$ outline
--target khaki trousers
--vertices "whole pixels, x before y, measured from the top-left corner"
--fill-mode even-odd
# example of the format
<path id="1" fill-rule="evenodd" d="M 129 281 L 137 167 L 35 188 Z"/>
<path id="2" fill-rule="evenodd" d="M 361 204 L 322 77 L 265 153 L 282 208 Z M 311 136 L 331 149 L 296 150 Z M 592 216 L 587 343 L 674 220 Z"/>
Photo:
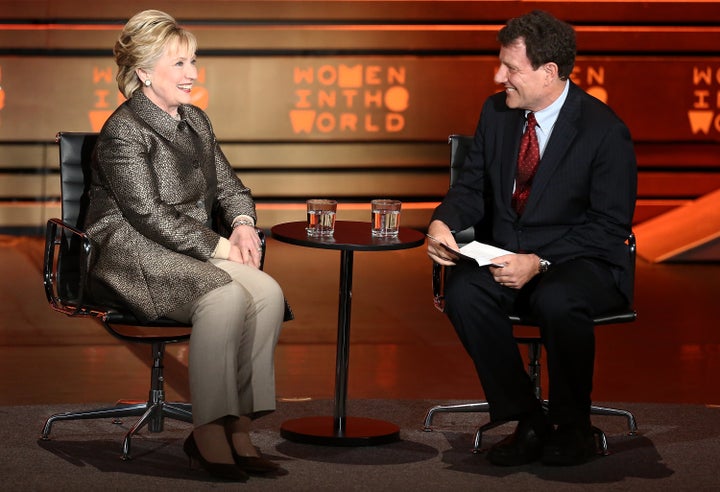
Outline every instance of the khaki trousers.
<path id="1" fill-rule="evenodd" d="M 197 427 L 226 416 L 247 416 L 255 418 L 276 409 L 274 367 L 274 351 L 279 335 L 284 313 L 284 296 L 280 287 L 272 277 L 258 269 L 227 260 L 211 259 L 211 263 L 229 273 L 234 281 L 216 289 L 168 314 L 170 318 L 192 324 L 189 358 L 189 380 L 192 404 L 193 424 Z"/>

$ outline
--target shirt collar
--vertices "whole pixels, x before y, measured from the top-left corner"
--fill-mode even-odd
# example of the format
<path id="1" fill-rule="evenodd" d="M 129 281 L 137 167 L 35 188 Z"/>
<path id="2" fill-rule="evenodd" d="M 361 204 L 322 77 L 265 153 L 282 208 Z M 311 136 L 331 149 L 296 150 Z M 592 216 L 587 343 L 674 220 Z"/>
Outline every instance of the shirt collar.
<path id="1" fill-rule="evenodd" d="M 546 135 L 554 125 L 558 117 L 560 111 L 568 95 L 570 84 L 565 80 L 565 86 L 560 96 L 547 107 L 534 113 L 539 127 Z M 528 110 L 524 113 L 527 117 Z"/>

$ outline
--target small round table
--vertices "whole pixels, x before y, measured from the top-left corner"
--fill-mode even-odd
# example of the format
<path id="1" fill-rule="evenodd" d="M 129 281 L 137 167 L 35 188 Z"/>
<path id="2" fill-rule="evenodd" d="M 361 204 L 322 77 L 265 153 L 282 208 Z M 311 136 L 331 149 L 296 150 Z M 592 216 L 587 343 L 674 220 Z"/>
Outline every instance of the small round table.
<path id="1" fill-rule="evenodd" d="M 320 416 L 299 418 L 284 422 L 281 426 L 281 436 L 292 441 L 312 444 L 354 446 L 381 444 L 399 440 L 399 427 L 394 424 L 374 419 L 346 416 L 346 409 L 350 335 L 353 259 L 354 251 L 381 251 L 407 249 L 421 246 L 425 240 L 425 235 L 417 230 L 401 227 L 397 236 L 390 238 L 379 238 L 371 236 L 371 226 L 369 222 L 344 221 L 336 221 L 334 235 L 330 237 L 309 237 L 305 231 L 306 221 L 300 221 L 276 225 L 270 229 L 272 237 L 280 241 L 296 245 L 314 248 L 340 250 L 341 254 L 336 360 L 336 372 L 333 416 Z"/>

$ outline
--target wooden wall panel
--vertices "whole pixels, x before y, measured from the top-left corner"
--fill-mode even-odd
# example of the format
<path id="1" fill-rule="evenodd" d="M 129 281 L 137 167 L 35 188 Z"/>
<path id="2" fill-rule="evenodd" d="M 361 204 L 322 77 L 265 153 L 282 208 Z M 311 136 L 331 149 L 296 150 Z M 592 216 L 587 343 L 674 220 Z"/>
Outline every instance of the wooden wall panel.
<path id="1" fill-rule="evenodd" d="M 636 143 L 640 172 L 637 220 L 646 220 L 717 188 L 720 174 L 720 3 L 705 1 L 678 2 L 576 1 L 296 1 L 168 0 L 101 3 L 76 0 L 0 0 L 0 227 L 39 227 L 58 199 L 57 150 L 53 142 L 56 131 L 96 131 L 121 99 L 116 90 L 111 48 L 124 21 L 138 10 L 155 7 L 172 13 L 198 35 L 200 75 L 194 95 L 196 103 L 208 111 L 228 157 L 255 193 L 262 215 L 273 222 L 295 217 L 307 196 L 336 196 L 352 218 L 361 213 L 367 200 L 380 194 L 402 198 L 413 211 L 405 225 L 422 226 L 447 186 L 447 134 L 472 132 L 483 100 L 499 88 L 491 80 L 498 60 L 495 34 L 505 20 L 533 8 L 547 9 L 577 26 L 579 55 L 573 80 L 608 103 L 628 124 Z"/>
<path id="2" fill-rule="evenodd" d="M 200 57 L 200 77 L 194 89 L 195 103 L 208 111 L 220 140 L 257 142 L 270 141 L 443 141 L 451 132 L 472 133 L 483 99 L 500 88 L 492 80 L 497 61 L 489 56 L 448 56 L 414 57 L 388 56 L 346 57 Z M 572 79 L 582 87 L 606 102 L 627 122 L 636 142 L 716 142 L 720 134 L 720 56 L 692 57 L 603 57 L 579 56 Z M 113 62 L 103 57 L 0 57 L 4 106 L 0 112 L 0 142 L 50 141 L 57 131 L 96 131 L 122 99 L 115 86 Z"/>
<path id="3" fill-rule="evenodd" d="M 486 23 L 490 21 L 501 22 L 535 8 L 545 9 L 570 22 L 585 24 L 614 23 L 677 23 L 710 23 L 718 18 L 716 2 L 707 0 L 664 0 L 652 1 L 592 0 L 525 1 L 521 0 L 272 0 L 145 0 L 126 0 L 122 2 L 90 2 L 86 0 L 0 0 L 0 19 L 28 19 L 33 20 L 76 19 L 80 20 L 125 19 L 143 9 L 154 8 L 170 12 L 179 20 L 214 19 L 241 22 L 273 21 L 278 22 L 341 22 L 352 23 L 360 20 L 370 22 L 387 22 Z"/>

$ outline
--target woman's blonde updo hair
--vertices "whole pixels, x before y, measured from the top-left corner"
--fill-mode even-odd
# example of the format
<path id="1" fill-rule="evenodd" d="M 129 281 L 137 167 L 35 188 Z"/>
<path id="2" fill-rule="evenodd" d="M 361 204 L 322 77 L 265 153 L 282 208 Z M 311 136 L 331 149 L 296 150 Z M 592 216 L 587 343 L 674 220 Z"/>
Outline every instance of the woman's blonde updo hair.
<path id="1" fill-rule="evenodd" d="M 119 89 L 128 100 L 142 85 L 136 73 L 136 69 L 151 70 L 163 54 L 166 47 L 171 43 L 175 43 L 178 47 L 187 48 L 189 52 L 194 53 L 197 47 L 196 37 L 190 32 L 183 29 L 173 17 L 161 11 L 155 10 L 147 10 L 137 14 L 130 19 L 124 27 L 114 47 L 114 57 L 119 69 L 116 78 Z"/>

